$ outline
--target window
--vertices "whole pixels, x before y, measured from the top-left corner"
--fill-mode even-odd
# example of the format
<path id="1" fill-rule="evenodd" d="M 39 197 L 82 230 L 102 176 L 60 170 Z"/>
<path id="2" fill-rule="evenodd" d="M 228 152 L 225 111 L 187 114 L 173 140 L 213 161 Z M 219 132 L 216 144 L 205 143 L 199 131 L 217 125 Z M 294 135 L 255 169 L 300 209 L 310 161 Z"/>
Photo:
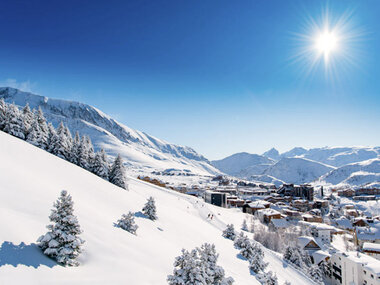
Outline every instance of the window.
<path id="1" fill-rule="evenodd" d="M 363 270 L 364 274 L 368 273 L 366 271 L 366 270 Z"/>
<path id="2" fill-rule="evenodd" d="M 374 275 L 372 274 L 371 273 L 371 278 L 374 279 Z"/>

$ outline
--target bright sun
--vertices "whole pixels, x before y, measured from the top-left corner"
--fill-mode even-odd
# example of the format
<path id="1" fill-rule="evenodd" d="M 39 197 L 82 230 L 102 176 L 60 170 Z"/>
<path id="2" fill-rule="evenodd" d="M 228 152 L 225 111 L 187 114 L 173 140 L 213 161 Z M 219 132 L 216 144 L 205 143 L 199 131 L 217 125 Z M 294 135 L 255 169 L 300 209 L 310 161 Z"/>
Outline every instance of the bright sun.
<path id="1" fill-rule="evenodd" d="M 329 31 L 324 31 L 324 32 L 318 35 L 316 39 L 316 47 L 319 52 L 324 54 L 325 58 L 326 57 L 332 52 L 336 51 L 337 47 L 338 40 L 336 36 L 333 32 Z"/>

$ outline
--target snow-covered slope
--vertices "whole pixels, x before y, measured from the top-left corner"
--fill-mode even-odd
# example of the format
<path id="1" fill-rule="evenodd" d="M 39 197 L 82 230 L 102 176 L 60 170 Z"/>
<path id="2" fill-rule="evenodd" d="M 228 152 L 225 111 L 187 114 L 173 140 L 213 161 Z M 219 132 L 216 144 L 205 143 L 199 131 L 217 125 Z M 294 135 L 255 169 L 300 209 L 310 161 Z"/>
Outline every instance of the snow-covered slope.
<path id="1" fill-rule="evenodd" d="M 320 181 L 334 185 L 343 184 L 341 185 L 362 186 L 369 186 L 368 184 L 380 184 L 380 158 L 376 158 L 360 162 L 349 164 L 338 168 L 326 174 L 320 178 Z"/>
<path id="2" fill-rule="evenodd" d="M 96 149 L 103 148 L 110 154 L 113 155 L 120 153 L 132 168 L 142 168 L 156 170 L 174 169 L 185 170 L 185 169 L 197 174 L 214 174 L 220 172 L 213 167 L 205 157 L 199 154 L 191 148 L 171 144 L 142 132 L 132 129 L 116 121 L 96 108 L 82 103 L 49 98 L 7 87 L 0 88 L 0 89 L 0 98 L 4 98 L 5 102 L 12 103 L 21 106 L 25 106 L 27 102 L 33 108 L 41 107 L 48 121 L 52 122 L 56 126 L 62 121 L 67 125 L 73 133 L 77 131 L 82 134 L 89 135 Z"/>
<path id="3" fill-rule="evenodd" d="M 224 267 L 227 276 L 231 276 L 236 280 L 235 284 L 258 284 L 257 280 L 248 271 L 248 262 L 237 257 L 238 252 L 233 246 L 232 241 L 223 238 L 221 234 L 227 223 L 234 223 L 236 229 L 240 226 L 246 215 L 235 209 L 225 209 L 205 204 L 201 200 L 136 180 L 130 178 L 129 191 L 123 190 L 78 167 L 7 134 L 0 132 L 0 220 L 0 284 L 140 284 L 166 284 L 166 276 L 172 273 L 174 258 L 179 255 L 182 248 L 191 249 L 205 242 L 214 243 L 219 254 L 218 264 Z M 83 253 L 80 257 L 81 266 L 72 268 L 59 267 L 51 260 L 43 256 L 35 244 L 36 239 L 47 231 L 48 217 L 53 204 L 62 189 L 66 189 L 73 197 L 75 213 L 83 230 L 82 238 L 86 240 Z M 117 228 L 113 224 L 123 213 L 140 211 L 148 196 L 153 196 L 156 200 L 158 220 L 153 222 L 138 215 L 136 221 L 139 227 L 136 236 Z M 293 284 L 310 284 L 309 280 L 302 274 L 285 264 L 277 255 L 265 250 L 265 259 L 269 264 L 269 270 L 275 271 L 282 285 L 286 279 Z M 209 213 L 214 213 L 215 218 L 211 221 L 206 219 Z"/>
<path id="4" fill-rule="evenodd" d="M 322 175 L 334 169 L 333 167 L 321 163 L 306 159 L 300 158 L 282 158 L 281 160 L 263 172 L 263 174 L 274 177 L 287 183 L 292 183 L 299 184 L 311 182 L 313 181 Z"/>
<path id="5" fill-rule="evenodd" d="M 256 174 L 260 174 L 267 168 L 275 162 L 273 160 L 264 156 L 244 152 L 240 153 L 237 153 L 221 160 L 215 160 L 211 163 L 217 168 L 223 172 L 227 174 L 232 175 L 243 177 L 248 177 Z"/>

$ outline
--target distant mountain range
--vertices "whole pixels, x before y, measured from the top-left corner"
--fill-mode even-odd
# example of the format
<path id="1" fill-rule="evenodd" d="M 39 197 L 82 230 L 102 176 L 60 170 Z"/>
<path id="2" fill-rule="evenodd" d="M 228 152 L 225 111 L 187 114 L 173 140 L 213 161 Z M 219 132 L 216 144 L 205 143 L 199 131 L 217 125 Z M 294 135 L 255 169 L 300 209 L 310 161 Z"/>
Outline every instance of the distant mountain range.
<path id="1" fill-rule="evenodd" d="M 95 149 L 104 148 L 108 154 L 112 155 L 121 154 L 131 169 L 136 170 L 140 169 L 144 171 L 154 171 L 172 170 L 203 175 L 211 175 L 220 173 L 220 171 L 213 167 L 208 160 L 193 149 L 189 147 L 172 144 L 126 126 L 118 122 L 94 107 L 82 103 L 57 99 L 53 99 L 12 88 L 6 87 L 0 87 L 0 97 L 9 103 L 14 103 L 19 106 L 24 106 L 28 103 L 31 108 L 36 108 L 41 107 L 47 120 L 56 126 L 62 121 L 73 133 L 77 131 L 81 134 L 90 136 Z"/>
<path id="2" fill-rule="evenodd" d="M 338 185 L 349 185 L 355 187 L 364 186 L 368 187 L 380 185 L 380 169 L 379 165 L 380 155 L 380 147 L 330 147 L 306 149 L 301 147 L 296 147 L 289 151 L 281 154 L 274 147 L 261 155 L 246 153 L 238 153 L 225 158 L 221 160 L 212 161 L 213 165 L 223 172 L 227 174 L 247 179 L 272 183 L 279 186 L 283 183 L 293 183 L 297 184 L 315 182 L 323 184 Z"/>

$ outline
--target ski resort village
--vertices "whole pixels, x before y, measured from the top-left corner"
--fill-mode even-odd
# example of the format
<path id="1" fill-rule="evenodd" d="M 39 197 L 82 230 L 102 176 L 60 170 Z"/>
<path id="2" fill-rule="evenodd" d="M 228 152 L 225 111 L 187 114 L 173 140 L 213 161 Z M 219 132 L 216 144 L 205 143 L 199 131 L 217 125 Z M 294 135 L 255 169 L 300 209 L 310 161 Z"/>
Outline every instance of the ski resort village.
<path id="1" fill-rule="evenodd" d="M 0 285 L 336 285 L 380 285 L 380 0 L 326 0 L 316 1 L 294 0 L 194 0 L 52 1 L 0 0 Z"/>
<path id="2" fill-rule="evenodd" d="M 380 284 L 380 212 L 378 207 L 380 162 L 378 148 L 346 148 L 298 149 L 280 155 L 275 149 L 261 155 L 240 153 L 219 161 L 210 162 L 191 149 L 172 145 L 123 126 L 94 108 L 80 103 L 51 99 L 9 88 L 0 88 L 1 157 L 4 162 L 0 174 L 6 190 L 1 192 L 1 218 L 0 281 L 5 284 L 28 283 L 49 284 L 52 278 L 59 278 L 61 284 L 105 283 L 120 284 L 127 271 L 132 284 Z M 148 153 L 156 153 L 167 159 L 156 160 Z M 140 267 L 149 267 L 150 275 Z M 26 179 L 18 179 L 21 171 Z"/>

